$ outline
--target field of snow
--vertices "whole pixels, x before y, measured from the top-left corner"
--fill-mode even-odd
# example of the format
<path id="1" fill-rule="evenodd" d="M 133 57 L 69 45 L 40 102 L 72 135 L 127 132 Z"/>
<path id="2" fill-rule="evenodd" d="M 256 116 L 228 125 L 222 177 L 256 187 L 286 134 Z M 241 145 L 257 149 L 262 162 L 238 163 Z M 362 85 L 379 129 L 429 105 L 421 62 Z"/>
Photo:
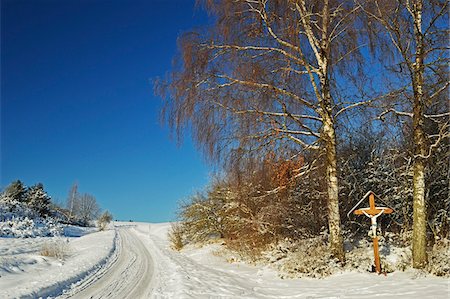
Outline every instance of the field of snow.
<path id="1" fill-rule="evenodd" d="M 89 274 L 98 270 L 105 264 L 115 251 L 115 229 L 102 232 L 90 233 L 90 229 L 83 229 L 75 227 L 68 227 L 66 232 L 70 237 L 7 238 L 0 238 L 0 298 L 32 297 L 30 298 L 46 297 L 59 294 L 71 284 L 83 279 Z M 58 247 L 67 255 L 64 259 L 60 259 L 41 255 L 42 249 L 45 246 L 52 248 Z"/>
<path id="2" fill-rule="evenodd" d="M 253 266 L 240 263 L 231 263 L 214 253 L 219 249 L 219 245 L 209 245 L 202 248 L 190 247 L 179 252 L 171 250 L 167 238 L 169 224 L 129 223 L 115 223 L 114 229 L 104 232 L 98 232 L 84 235 L 78 238 L 69 238 L 70 253 L 64 261 L 38 255 L 45 238 L 25 239 L 0 238 L 0 298 L 51 296 L 83 298 L 332 298 L 450 298 L 450 279 L 418 275 L 414 272 L 395 272 L 386 276 L 367 273 L 346 272 L 323 279 L 304 278 L 300 279 L 281 279 L 274 270 L 267 267 Z"/>

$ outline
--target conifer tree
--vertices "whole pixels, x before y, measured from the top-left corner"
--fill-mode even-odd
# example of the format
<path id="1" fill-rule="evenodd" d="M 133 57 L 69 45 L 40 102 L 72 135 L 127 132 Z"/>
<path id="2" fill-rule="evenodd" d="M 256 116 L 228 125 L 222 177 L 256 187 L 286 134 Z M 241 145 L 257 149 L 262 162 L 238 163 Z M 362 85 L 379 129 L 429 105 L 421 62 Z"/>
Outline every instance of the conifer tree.
<path id="1" fill-rule="evenodd" d="M 41 216 L 46 216 L 49 214 L 50 210 L 50 205 L 51 199 L 49 195 L 45 192 L 44 187 L 42 183 L 39 183 L 35 185 L 28 188 L 26 195 L 26 199 L 29 207 L 36 211 Z"/>
<path id="2" fill-rule="evenodd" d="M 19 180 L 17 180 L 13 182 L 6 188 L 5 192 L 5 196 L 13 200 L 21 202 L 25 200 L 26 188 L 23 183 Z"/>

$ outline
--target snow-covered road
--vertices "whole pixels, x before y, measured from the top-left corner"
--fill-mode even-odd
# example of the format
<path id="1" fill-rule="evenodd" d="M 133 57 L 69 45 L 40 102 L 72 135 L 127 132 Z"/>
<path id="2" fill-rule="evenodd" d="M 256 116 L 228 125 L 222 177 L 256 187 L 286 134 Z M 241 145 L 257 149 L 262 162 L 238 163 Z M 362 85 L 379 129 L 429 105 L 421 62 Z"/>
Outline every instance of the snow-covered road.
<path id="1" fill-rule="evenodd" d="M 118 255 L 116 260 L 107 267 L 84 281 L 71 291 L 73 298 L 149 298 L 153 288 L 152 279 L 154 273 L 153 268 L 153 260 L 147 248 L 136 234 L 135 229 L 129 226 L 122 226 L 118 228 L 119 240 Z"/>

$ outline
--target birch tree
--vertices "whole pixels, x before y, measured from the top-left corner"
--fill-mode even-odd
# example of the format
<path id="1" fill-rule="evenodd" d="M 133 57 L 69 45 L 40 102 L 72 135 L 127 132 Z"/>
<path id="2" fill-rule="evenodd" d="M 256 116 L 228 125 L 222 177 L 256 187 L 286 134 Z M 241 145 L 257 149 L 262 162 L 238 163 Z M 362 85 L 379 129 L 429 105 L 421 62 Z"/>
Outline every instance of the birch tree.
<path id="1" fill-rule="evenodd" d="M 336 147 L 336 119 L 349 109 L 365 103 L 338 97 L 336 87 L 336 73 L 355 61 L 359 49 L 353 27 L 356 9 L 352 1 L 323 0 L 319 1 L 298 0 L 294 1 L 280 0 L 225 0 L 220 1 L 203 1 L 204 5 L 213 16 L 214 24 L 208 28 L 184 34 L 179 41 L 181 56 L 178 66 L 165 81 L 157 83 L 157 89 L 166 99 L 163 117 L 180 137 L 186 128 L 190 128 L 198 145 L 213 159 L 230 158 L 242 159 L 249 156 L 263 156 L 269 151 L 289 159 L 311 150 L 320 150 L 326 165 L 327 204 L 330 248 L 334 256 L 343 262 L 344 254 L 339 207 Z M 296 170 L 297 176 L 304 174 L 312 165 L 306 165 Z M 293 151 L 298 153 L 293 156 L 286 156 Z"/>
<path id="2" fill-rule="evenodd" d="M 391 113 L 399 117 L 411 118 L 414 145 L 413 156 L 413 240 L 412 244 L 414 268 L 422 268 L 427 264 L 426 245 L 427 214 L 426 207 L 426 171 L 427 161 L 441 142 L 448 141 L 449 133 L 448 88 L 448 7 L 449 1 L 421 0 L 402 0 L 392 1 L 376 0 L 359 3 L 368 16 L 375 33 L 377 42 L 387 41 L 388 47 L 379 48 L 379 51 L 388 51 L 390 46 L 394 51 L 394 58 L 395 72 L 400 75 L 400 82 L 408 82 L 408 87 L 404 89 L 399 97 L 407 101 L 401 105 L 397 100 L 381 115 L 382 118 Z M 435 132 L 428 134 L 426 130 L 427 123 L 432 124 L 438 128 Z M 379 24 L 383 30 L 376 31 Z"/>
<path id="3" fill-rule="evenodd" d="M 66 208 L 69 210 L 69 217 L 72 218 L 74 217 L 74 212 L 77 208 L 76 206 L 78 202 L 78 196 L 79 198 L 78 189 L 78 184 L 76 183 L 74 183 L 71 188 L 69 192 L 66 204 Z"/>

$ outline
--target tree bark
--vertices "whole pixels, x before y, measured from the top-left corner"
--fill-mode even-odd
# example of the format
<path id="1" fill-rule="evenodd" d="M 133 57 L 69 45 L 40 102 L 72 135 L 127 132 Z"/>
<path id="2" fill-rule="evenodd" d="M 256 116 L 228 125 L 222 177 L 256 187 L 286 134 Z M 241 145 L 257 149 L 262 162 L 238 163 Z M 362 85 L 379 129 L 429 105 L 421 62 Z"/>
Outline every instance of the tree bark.
<path id="1" fill-rule="evenodd" d="M 427 263 L 427 257 L 426 246 L 427 242 L 426 233 L 426 218 L 425 186 L 425 178 L 424 163 L 423 159 L 416 159 L 414 165 L 413 188 L 413 209 L 414 213 L 413 222 L 413 238 L 412 243 L 413 265 L 414 268 L 424 268 Z M 415 141 L 417 138 L 415 133 Z"/>
<path id="2" fill-rule="evenodd" d="M 322 12 L 322 34 L 318 62 L 320 70 L 319 75 L 321 89 L 320 106 L 322 112 L 323 124 L 323 138 L 325 143 L 326 155 L 326 171 L 328 198 L 327 206 L 328 214 L 329 235 L 330 248 L 333 256 L 343 263 L 345 262 L 345 254 L 343 248 L 343 240 L 341 230 L 341 225 L 339 207 L 337 164 L 335 123 L 332 111 L 332 100 L 329 77 L 330 69 L 329 65 L 330 51 L 330 39 L 328 30 L 330 13 L 329 6 L 329 1 L 325 0 Z"/>
<path id="3" fill-rule="evenodd" d="M 425 161 L 424 157 L 427 151 L 426 139 L 424 129 L 424 110 L 425 102 L 423 89 L 424 59 L 424 50 L 422 28 L 422 13 L 423 5 L 422 0 L 417 0 L 413 5 L 414 32 L 416 45 L 416 52 L 414 65 L 412 66 L 413 74 L 413 79 L 412 77 L 414 95 L 413 114 L 414 149 L 413 180 L 413 239 L 412 243 L 413 265 L 414 268 L 422 268 L 427 264 L 426 241 L 426 228 L 427 218 L 425 196 Z"/>
<path id="4" fill-rule="evenodd" d="M 328 43 L 325 43 L 326 37 L 322 37 L 321 56 L 319 60 L 320 71 L 319 75 L 321 90 L 320 108 L 323 120 L 323 125 L 322 138 L 325 142 L 326 158 L 326 172 L 328 199 L 327 205 L 328 215 L 329 235 L 330 248 L 333 256 L 343 263 L 345 262 L 345 254 L 343 248 L 343 240 L 341 230 L 341 223 L 340 219 L 339 206 L 337 164 L 336 141 L 335 123 L 332 113 L 332 98 L 330 90 L 328 56 L 329 50 Z"/>
<path id="5" fill-rule="evenodd" d="M 329 239 L 331 251 L 334 257 L 338 258 L 340 262 L 345 262 L 345 256 L 343 248 L 343 242 L 341 230 L 341 225 L 339 209 L 338 184 L 337 167 L 336 142 L 335 129 L 329 118 L 324 121 L 323 131 L 326 144 L 326 169 L 328 193 L 328 201 L 327 205 L 328 213 L 328 222 L 330 235 Z"/>
<path id="6" fill-rule="evenodd" d="M 343 248 L 343 240 L 341 230 L 341 223 L 340 219 L 339 206 L 337 165 L 336 142 L 336 136 L 334 124 L 334 120 L 331 113 L 331 95 L 329 89 L 329 83 L 327 77 L 321 74 L 320 79 L 322 86 L 322 99 L 321 104 L 323 111 L 322 115 L 323 119 L 323 127 L 322 136 L 325 143 L 326 157 L 326 174 L 328 198 L 327 206 L 328 214 L 329 235 L 330 248 L 333 255 L 343 263 L 345 262 L 345 254 Z"/>

